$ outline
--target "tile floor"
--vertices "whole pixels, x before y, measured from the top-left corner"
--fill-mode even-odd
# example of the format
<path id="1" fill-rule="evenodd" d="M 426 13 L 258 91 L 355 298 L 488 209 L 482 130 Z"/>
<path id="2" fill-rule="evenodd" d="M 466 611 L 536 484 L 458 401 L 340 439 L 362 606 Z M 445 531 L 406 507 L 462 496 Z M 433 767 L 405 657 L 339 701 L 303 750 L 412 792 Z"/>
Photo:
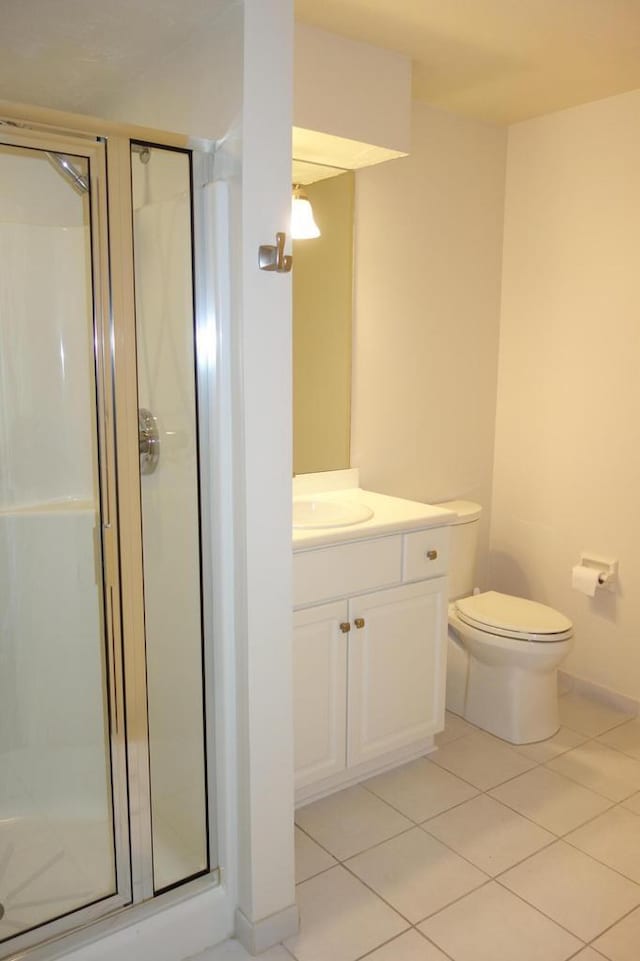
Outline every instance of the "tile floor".
<path id="1" fill-rule="evenodd" d="M 274 961 L 359 961 L 569 961 L 640 961 L 640 722 L 611 708 L 570 693 L 560 699 L 563 727 L 555 737 L 541 744 L 514 748 L 450 714 L 435 753 L 298 810 L 296 818 L 296 861 L 301 928 L 299 934 L 275 950 Z"/>

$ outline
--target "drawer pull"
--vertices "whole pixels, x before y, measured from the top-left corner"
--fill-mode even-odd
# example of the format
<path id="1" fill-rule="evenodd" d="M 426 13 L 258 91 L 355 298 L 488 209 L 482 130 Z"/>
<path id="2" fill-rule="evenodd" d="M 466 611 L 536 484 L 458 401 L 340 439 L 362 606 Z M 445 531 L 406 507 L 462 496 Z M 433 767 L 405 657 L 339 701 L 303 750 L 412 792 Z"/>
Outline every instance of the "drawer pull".
<path id="1" fill-rule="evenodd" d="M 425 555 L 428 560 L 436 560 L 438 556 L 438 551 L 434 549 L 427 550 Z"/>
<path id="2" fill-rule="evenodd" d="M 354 620 L 355 628 L 360 629 L 364 628 L 365 624 L 365 619 L 363 618 L 355 618 Z"/>
<path id="3" fill-rule="evenodd" d="M 345 634 L 349 633 L 351 629 L 351 625 L 350 622 L 341 622 L 339 626 L 342 633 Z"/>

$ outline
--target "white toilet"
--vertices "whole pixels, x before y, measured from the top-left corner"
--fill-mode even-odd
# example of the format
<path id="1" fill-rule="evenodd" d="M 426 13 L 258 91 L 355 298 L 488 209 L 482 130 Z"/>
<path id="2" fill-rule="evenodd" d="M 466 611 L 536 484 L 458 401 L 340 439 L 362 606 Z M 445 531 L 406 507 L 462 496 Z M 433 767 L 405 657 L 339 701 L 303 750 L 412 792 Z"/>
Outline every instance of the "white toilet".
<path id="1" fill-rule="evenodd" d="M 481 506 L 468 501 L 452 501 L 438 505 L 457 513 L 457 519 L 452 525 L 450 580 L 449 628 L 446 705 L 448 709 L 488 732 L 516 744 L 539 741 L 552 736 L 559 729 L 557 683 L 557 669 L 572 648 L 573 626 L 568 618 L 551 608 L 529 600 L 492 591 L 473 594 L 479 522 Z"/>

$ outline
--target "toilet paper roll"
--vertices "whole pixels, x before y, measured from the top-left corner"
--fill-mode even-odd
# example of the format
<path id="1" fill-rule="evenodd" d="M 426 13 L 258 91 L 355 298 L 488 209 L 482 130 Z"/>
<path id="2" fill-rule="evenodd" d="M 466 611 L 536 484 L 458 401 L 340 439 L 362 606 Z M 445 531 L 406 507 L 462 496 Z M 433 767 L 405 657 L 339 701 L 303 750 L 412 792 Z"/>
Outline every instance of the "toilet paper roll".
<path id="1" fill-rule="evenodd" d="M 572 587 L 576 590 L 590 597 L 594 597 L 599 584 L 598 579 L 600 574 L 599 570 L 582 565 L 575 565 L 572 570 Z"/>

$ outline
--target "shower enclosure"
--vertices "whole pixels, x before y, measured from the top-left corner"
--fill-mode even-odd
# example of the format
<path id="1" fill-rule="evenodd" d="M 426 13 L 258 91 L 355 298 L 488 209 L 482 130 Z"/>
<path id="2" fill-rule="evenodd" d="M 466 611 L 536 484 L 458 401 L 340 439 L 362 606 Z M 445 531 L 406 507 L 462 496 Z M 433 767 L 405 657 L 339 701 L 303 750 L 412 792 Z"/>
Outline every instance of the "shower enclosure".
<path id="1" fill-rule="evenodd" d="M 193 165 L 207 166 L 189 150 L 127 140 L 72 137 L 3 122 L 0 126 L 0 957 L 6 957 L 199 877 L 216 882 L 213 781 L 211 590 L 213 575 L 206 537 L 211 489 L 208 471 L 210 374 L 216 347 L 215 321 L 200 310 L 197 279 L 204 179 L 194 191 Z"/>

